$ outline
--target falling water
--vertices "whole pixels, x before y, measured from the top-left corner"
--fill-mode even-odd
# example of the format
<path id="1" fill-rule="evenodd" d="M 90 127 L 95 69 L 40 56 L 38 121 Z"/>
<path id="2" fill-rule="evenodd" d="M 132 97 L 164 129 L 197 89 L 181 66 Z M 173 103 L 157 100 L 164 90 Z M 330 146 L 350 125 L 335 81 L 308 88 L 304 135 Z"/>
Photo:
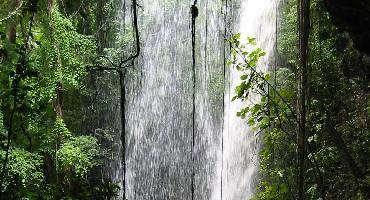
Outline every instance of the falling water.
<path id="1" fill-rule="evenodd" d="M 269 52 L 273 51 L 275 23 L 274 9 L 276 2 L 267 0 L 247 0 L 229 1 L 226 8 L 226 0 L 203 0 L 198 2 L 199 14 L 196 26 L 196 91 L 192 87 L 191 21 L 189 10 L 193 1 L 175 0 L 140 0 L 139 19 L 142 51 L 138 62 L 126 78 L 126 137 L 126 198 L 132 200 L 191 200 L 191 180 L 193 163 L 195 175 L 195 200 L 233 200 L 246 199 L 252 196 L 257 171 L 259 143 L 248 128 L 245 121 L 236 118 L 236 114 L 242 103 L 230 103 L 230 97 L 239 77 L 233 69 L 225 70 L 224 61 L 227 45 L 224 39 L 231 32 L 240 32 L 246 35 L 256 37 L 260 42 L 260 46 Z M 195 163 L 191 162 L 192 129 L 193 125 L 192 116 L 192 93 L 196 94 L 195 107 Z M 122 166 L 117 162 L 111 170 L 111 176 L 122 184 Z M 128 0 L 122 0 L 123 5 L 129 5 Z"/>
<path id="2" fill-rule="evenodd" d="M 237 100 L 232 103 L 230 99 L 234 96 L 234 89 L 240 82 L 241 73 L 234 68 L 230 68 L 229 73 L 229 82 L 227 86 L 225 98 L 224 137 L 224 151 L 221 160 L 218 165 L 221 166 L 222 180 L 223 199 L 234 200 L 248 199 L 253 196 L 257 180 L 258 165 L 259 167 L 258 157 L 260 146 L 259 135 L 256 135 L 255 131 L 248 127 L 247 120 L 242 120 L 235 115 L 242 107 L 253 102 L 243 102 Z M 241 42 L 246 43 L 247 36 L 257 38 L 257 45 L 265 50 L 267 54 L 259 63 L 260 69 L 264 71 L 268 69 L 268 66 L 272 63 L 276 37 L 276 11 L 277 1 L 269 0 L 247 0 L 242 3 L 239 26 L 237 29 L 242 36 Z"/>

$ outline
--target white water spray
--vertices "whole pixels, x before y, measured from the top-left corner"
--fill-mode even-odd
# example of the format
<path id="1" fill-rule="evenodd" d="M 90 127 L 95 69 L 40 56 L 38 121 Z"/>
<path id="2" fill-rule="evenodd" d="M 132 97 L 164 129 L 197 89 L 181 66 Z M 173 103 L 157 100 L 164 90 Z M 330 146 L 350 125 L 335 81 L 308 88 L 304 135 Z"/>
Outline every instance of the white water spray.
<path id="1" fill-rule="evenodd" d="M 192 88 L 190 13 L 190 6 L 193 1 L 171 0 L 143 0 L 139 2 L 143 9 L 139 9 L 139 19 L 142 50 L 138 65 L 135 69 L 135 76 L 131 76 L 127 82 L 126 134 L 126 158 L 127 164 L 126 197 L 130 200 L 190 200 L 192 165 L 191 159 L 192 129 L 192 92 L 196 94 L 196 106 L 195 161 L 194 165 L 195 175 L 195 200 L 244 200 L 250 198 L 253 194 L 258 166 L 258 157 L 259 143 L 247 126 L 246 122 L 236 117 L 236 113 L 242 106 L 241 102 L 229 102 L 240 75 L 234 70 L 226 70 L 230 83 L 227 81 L 227 91 L 224 99 L 222 99 L 224 71 L 224 36 L 225 18 L 221 12 L 224 8 L 225 0 L 198 0 L 199 16 L 196 23 L 196 92 Z M 240 22 L 236 31 L 246 36 L 256 37 L 259 42 L 259 46 L 267 51 L 266 59 L 272 54 L 275 38 L 275 0 L 240 0 L 229 2 L 230 10 L 241 14 L 228 14 L 229 23 Z M 122 169 L 112 168 L 117 171 L 114 175 L 116 181 L 122 181 L 117 175 L 122 176 Z M 222 137 L 224 141 L 224 153 L 221 152 Z M 221 112 L 223 103 L 225 104 L 225 113 Z M 268 58 L 262 66 L 268 63 Z"/>
<path id="2" fill-rule="evenodd" d="M 255 191 L 255 187 L 257 183 L 257 179 L 259 163 L 259 154 L 260 146 L 259 135 L 257 135 L 248 127 L 247 120 L 241 119 L 235 115 L 241 108 L 245 107 L 248 102 L 243 102 L 239 100 L 231 101 L 232 97 L 235 96 L 234 90 L 240 83 L 241 72 L 232 67 L 229 70 L 229 83 L 226 87 L 225 104 L 224 129 L 223 135 L 224 151 L 218 164 L 219 169 L 222 173 L 222 200 L 237 200 L 248 199 L 252 197 Z M 273 59 L 276 39 L 276 9 L 278 4 L 278 0 L 245 0 L 242 4 L 238 32 L 242 34 L 241 43 L 247 44 L 246 37 L 253 37 L 257 39 L 257 46 L 266 51 L 266 56 L 259 62 L 260 70 L 266 71 L 271 64 Z M 219 200 L 221 197 L 217 194 L 221 193 L 221 186 L 214 191 L 213 200 Z M 221 182 L 221 177 L 219 177 L 218 182 Z"/>

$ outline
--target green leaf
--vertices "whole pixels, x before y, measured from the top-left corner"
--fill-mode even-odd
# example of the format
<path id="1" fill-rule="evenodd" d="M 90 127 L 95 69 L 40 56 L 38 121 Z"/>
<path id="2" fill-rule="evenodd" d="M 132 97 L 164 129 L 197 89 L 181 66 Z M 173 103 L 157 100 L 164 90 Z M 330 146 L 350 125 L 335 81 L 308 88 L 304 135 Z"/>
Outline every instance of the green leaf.
<path id="1" fill-rule="evenodd" d="M 233 36 L 234 40 L 240 40 L 241 36 L 241 33 L 237 33 Z"/>
<path id="2" fill-rule="evenodd" d="M 243 75 L 239 78 L 242 80 L 247 80 L 248 79 L 248 75 Z"/>
<path id="3" fill-rule="evenodd" d="M 266 75 L 265 73 L 264 79 L 267 81 L 271 80 L 270 79 L 270 74 L 268 72 Z"/>
<path id="4" fill-rule="evenodd" d="M 256 38 L 250 37 L 248 37 L 247 40 L 248 40 L 248 44 L 255 45 L 256 45 Z"/>

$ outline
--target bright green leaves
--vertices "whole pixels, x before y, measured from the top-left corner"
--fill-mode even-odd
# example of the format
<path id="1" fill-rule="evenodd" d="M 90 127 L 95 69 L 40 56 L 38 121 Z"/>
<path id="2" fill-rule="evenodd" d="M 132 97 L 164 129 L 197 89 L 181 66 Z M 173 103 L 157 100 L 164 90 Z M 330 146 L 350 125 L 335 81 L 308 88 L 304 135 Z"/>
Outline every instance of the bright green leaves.
<path id="1" fill-rule="evenodd" d="M 67 170 L 72 170 L 72 171 L 76 177 L 83 178 L 89 171 L 93 167 L 99 165 L 104 152 L 102 148 L 99 146 L 98 141 L 95 137 L 87 136 L 73 136 L 66 126 L 63 120 L 59 116 L 56 120 L 52 130 L 52 134 L 47 134 L 47 137 L 43 137 L 44 152 L 49 154 L 53 158 L 57 165 L 58 173 L 64 174 L 70 172 Z"/>
<path id="2" fill-rule="evenodd" d="M 40 27 L 34 27 L 40 31 L 36 35 L 36 42 L 41 45 L 36 45 L 35 48 L 30 51 L 29 58 L 29 65 L 40 72 L 40 76 L 34 84 L 34 88 L 37 92 L 29 93 L 30 97 L 35 97 L 36 94 L 40 94 L 43 99 L 39 100 L 47 100 L 49 101 L 55 98 L 55 89 L 58 83 L 62 84 L 65 90 L 77 89 L 81 90 L 85 89 L 82 83 L 83 78 L 86 76 L 86 65 L 90 64 L 96 56 L 95 51 L 96 45 L 93 37 L 84 35 L 78 33 L 70 20 L 62 15 L 59 11 L 55 10 L 50 21 L 46 18 L 45 18 Z"/>
<path id="3" fill-rule="evenodd" d="M 239 98 L 241 101 L 245 101 L 249 99 L 250 95 L 260 94 L 264 89 L 266 85 L 262 77 L 264 77 L 264 70 L 258 67 L 258 61 L 267 54 L 260 48 L 255 47 L 256 43 L 256 39 L 249 37 L 246 39 L 245 43 L 241 42 L 242 41 L 241 34 L 239 33 L 234 35 L 228 40 L 231 45 L 231 58 L 228 62 L 228 64 L 233 66 L 239 71 L 243 73 L 240 77 L 241 82 L 235 89 L 235 96 L 232 98 L 232 102 Z M 238 116 L 245 117 L 242 111 Z"/>
<path id="4" fill-rule="evenodd" d="M 57 118 L 54 125 L 53 134 L 56 138 L 57 137 L 61 138 L 66 139 L 70 138 L 72 135 L 71 133 L 66 126 L 66 125 L 63 120 L 62 118 L 58 117 Z"/>
<path id="5" fill-rule="evenodd" d="M 265 56 L 267 54 L 261 48 L 257 48 L 256 45 L 256 39 L 254 38 L 248 37 L 245 43 L 242 42 L 241 34 L 237 33 L 227 40 L 231 45 L 232 46 L 231 51 L 231 58 L 232 59 L 227 62 L 228 65 L 234 65 L 238 70 L 243 71 L 248 68 L 255 67 L 257 67 L 258 61 L 261 57 Z"/>
<path id="6" fill-rule="evenodd" d="M 0 136 L 2 136 L 6 134 L 6 129 L 5 129 L 3 120 L 4 118 L 3 114 L 0 109 Z"/>
<path id="7" fill-rule="evenodd" d="M 271 76 L 270 73 L 266 73 L 264 77 L 264 78 L 266 81 L 270 81 Z"/>
<path id="8" fill-rule="evenodd" d="M 40 126 L 44 125 L 39 123 L 41 122 L 35 121 L 33 122 L 35 123 L 30 123 L 30 125 L 34 125 L 33 127 L 34 131 L 37 131 L 41 141 L 41 146 L 40 150 L 45 153 L 46 153 L 55 158 L 55 151 L 57 151 L 58 146 L 64 142 L 62 141 L 64 141 L 72 137 L 72 134 L 68 129 L 63 119 L 59 117 L 57 117 L 53 125 L 43 130 L 38 130 Z M 47 131 L 45 132 L 41 132 L 40 134 L 40 131 Z"/>
<path id="9" fill-rule="evenodd" d="M 248 54 L 248 59 L 247 61 L 249 66 L 252 67 L 256 67 L 258 62 L 260 59 L 262 57 L 266 55 L 266 51 L 265 53 L 261 48 L 256 48 Z"/>
<path id="10" fill-rule="evenodd" d="M 231 99 L 234 101 L 237 99 L 244 101 L 248 100 L 251 95 L 255 96 L 257 94 L 262 93 L 266 84 L 263 79 L 264 75 L 265 76 L 263 71 L 257 67 L 259 59 L 267 54 L 260 48 L 255 47 L 256 43 L 256 39 L 254 38 L 248 37 L 245 44 L 241 42 L 242 38 L 240 33 L 233 35 L 228 41 L 229 41 L 231 45 L 231 52 L 232 54 L 231 59 L 228 63 L 232 64 L 238 71 L 243 72 L 239 79 L 241 80 L 240 84 L 236 86 L 235 91 L 235 96 Z M 244 118 L 246 117 L 247 112 L 252 111 L 247 107 L 237 113 L 238 116 Z"/>
<path id="11" fill-rule="evenodd" d="M 273 150 L 283 150 L 279 148 L 283 148 L 289 151 L 295 150 L 295 146 L 288 146 L 290 135 L 281 129 L 280 125 L 289 123 L 289 118 L 293 114 L 291 113 L 290 102 L 295 98 L 294 86 L 294 74 L 289 70 L 285 68 L 277 69 L 274 74 L 266 71 L 266 66 L 259 67 L 261 58 L 267 54 L 260 48 L 255 47 L 256 43 L 256 38 L 247 38 L 245 45 L 240 42 L 242 39 L 239 33 L 229 40 L 232 46 L 231 59 L 228 63 L 233 65 L 237 70 L 241 72 L 239 83 L 235 89 L 235 95 L 232 100 L 238 100 L 245 102 L 245 106 L 237 113 L 238 117 L 245 119 L 249 126 L 258 134 L 262 133 L 264 146 L 260 153 L 261 165 L 260 172 L 263 177 L 268 177 L 266 181 L 262 181 L 258 187 L 259 192 L 255 199 L 280 199 L 284 200 L 290 197 L 287 185 L 279 181 L 285 179 L 288 172 L 280 167 L 275 167 L 275 160 Z"/>
<path id="12" fill-rule="evenodd" d="M 233 35 L 229 40 L 229 42 L 234 44 L 235 46 L 239 46 L 240 44 L 241 34 L 239 33 L 237 33 Z"/>
<path id="13" fill-rule="evenodd" d="M 264 147 L 260 153 L 260 173 L 263 178 L 257 188 L 259 192 L 254 199 L 264 200 L 279 199 L 285 200 L 286 199 L 290 199 L 291 195 L 287 184 L 285 181 L 291 173 L 290 168 L 283 168 L 276 164 L 280 162 L 280 159 L 283 159 L 285 155 L 277 157 L 276 156 L 274 151 L 290 151 L 295 149 L 295 147 L 291 148 L 287 143 L 287 134 L 277 128 L 271 128 L 271 130 L 266 130 L 263 135 Z M 277 161 L 274 159 L 278 159 Z"/>
<path id="14" fill-rule="evenodd" d="M 247 36 L 248 44 L 255 45 L 257 45 L 256 40 L 256 38 L 248 37 Z"/>
<path id="15" fill-rule="evenodd" d="M 241 33 L 237 33 L 235 34 L 231 37 L 232 41 L 240 41 L 241 35 Z"/>
<path id="16" fill-rule="evenodd" d="M 237 116 L 243 119 L 246 117 L 249 112 L 249 107 L 244 107 L 246 108 L 242 108 L 238 113 L 237 111 Z"/>
<path id="17" fill-rule="evenodd" d="M 20 185 L 24 188 L 29 187 L 36 187 L 35 189 L 40 186 L 43 181 L 44 175 L 43 177 L 42 169 L 43 161 L 41 156 L 35 153 L 31 153 L 22 149 L 14 148 L 10 148 L 9 161 L 7 167 L 6 181 L 4 182 L 5 189 L 11 189 L 9 187 L 16 185 Z M 5 151 L 0 151 L 0 156 L 3 161 L 5 157 Z"/>
<path id="18" fill-rule="evenodd" d="M 286 200 L 289 190 L 287 185 L 283 183 L 273 183 L 273 184 L 264 181 L 264 182 L 261 183 L 260 187 L 264 192 L 259 193 L 255 199 L 264 200 Z"/>
<path id="19" fill-rule="evenodd" d="M 249 76 L 245 74 L 241 76 L 240 79 L 240 80 L 244 80 L 243 81 L 248 79 Z"/>
<path id="20" fill-rule="evenodd" d="M 91 168 L 96 166 L 100 163 L 100 159 L 103 154 L 103 150 L 99 147 L 98 141 L 95 137 L 87 136 L 73 136 L 66 126 L 63 120 L 58 117 L 55 122 L 53 130 L 53 136 L 54 134 L 53 142 L 57 147 L 60 146 L 60 148 L 53 149 L 50 153 L 56 151 L 56 155 L 55 160 L 57 162 L 58 172 L 61 173 L 65 173 L 69 170 L 72 170 L 76 176 L 81 178 L 85 176 Z"/>
<path id="21" fill-rule="evenodd" d="M 102 154 L 102 150 L 98 144 L 96 138 L 89 136 L 81 136 L 77 137 L 74 137 L 62 144 L 61 148 L 57 151 L 57 155 L 58 171 L 61 172 L 66 172 L 71 169 L 75 176 L 80 177 L 84 177 L 88 172 L 91 168 L 98 165 L 100 160 L 99 158 Z"/>
<path id="22" fill-rule="evenodd" d="M 241 98 L 246 94 L 245 91 L 249 90 L 251 84 L 244 81 L 242 83 L 235 88 L 236 96 L 237 98 Z"/>
<path id="23" fill-rule="evenodd" d="M 64 197 L 71 196 L 63 179 L 72 173 L 74 175 L 72 185 L 84 188 L 88 187 L 92 191 L 95 183 L 88 185 L 85 179 L 92 168 L 101 163 L 102 151 L 94 137 L 84 136 L 80 132 L 81 127 L 85 127 L 83 118 L 86 114 L 81 106 L 80 101 L 85 93 L 87 66 L 91 66 L 97 56 L 95 52 L 97 48 L 94 35 L 76 28 L 76 24 L 80 24 L 93 32 L 103 29 L 104 37 L 112 34 L 108 29 L 113 29 L 122 22 L 118 20 L 113 24 L 108 19 L 104 25 L 100 24 L 95 27 L 88 23 L 95 24 L 96 3 L 83 1 L 55 2 L 52 13 L 48 14 L 47 1 L 40 1 L 34 11 L 30 9 L 30 2 L 25 1 L 25 6 L 21 7 L 18 15 L 0 24 L 0 129 L 1 145 L 4 151 L 10 122 L 12 117 L 12 134 L 5 183 L 2 192 L 14 199 L 35 199 L 39 197 L 38 193 L 47 199 L 64 199 Z M 5 36 L 10 24 L 16 28 L 16 44 L 10 43 Z M 57 87 L 63 111 L 63 118 L 57 117 L 55 111 L 57 95 Z M 4 3 L 0 3 L 0 14 L 8 15 L 8 2 L 4 0 Z M 45 190 L 53 191 L 49 198 L 44 194 Z M 0 150 L 1 161 L 5 159 L 5 152 Z M 74 10 L 67 10 L 73 5 L 80 5 Z M 103 3 L 106 7 L 112 7 L 111 2 Z M 109 10 L 111 17 L 116 18 L 116 14 Z M 110 36 L 109 41 L 117 41 Z M 14 190 L 18 193 L 13 195 Z M 15 102 L 13 96 L 17 97 Z M 81 16 L 85 14 L 89 16 Z"/>

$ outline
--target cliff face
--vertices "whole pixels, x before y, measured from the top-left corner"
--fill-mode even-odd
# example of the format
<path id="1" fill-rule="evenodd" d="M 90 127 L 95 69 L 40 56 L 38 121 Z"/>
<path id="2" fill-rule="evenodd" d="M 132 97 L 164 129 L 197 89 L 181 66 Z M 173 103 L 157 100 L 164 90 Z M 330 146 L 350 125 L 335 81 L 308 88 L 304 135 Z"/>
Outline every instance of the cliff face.
<path id="1" fill-rule="evenodd" d="M 334 22 L 338 27 L 344 31 L 348 32 L 353 40 L 357 49 L 369 55 L 370 55 L 370 1 L 366 0 L 325 0 L 326 5 L 332 18 Z"/>

